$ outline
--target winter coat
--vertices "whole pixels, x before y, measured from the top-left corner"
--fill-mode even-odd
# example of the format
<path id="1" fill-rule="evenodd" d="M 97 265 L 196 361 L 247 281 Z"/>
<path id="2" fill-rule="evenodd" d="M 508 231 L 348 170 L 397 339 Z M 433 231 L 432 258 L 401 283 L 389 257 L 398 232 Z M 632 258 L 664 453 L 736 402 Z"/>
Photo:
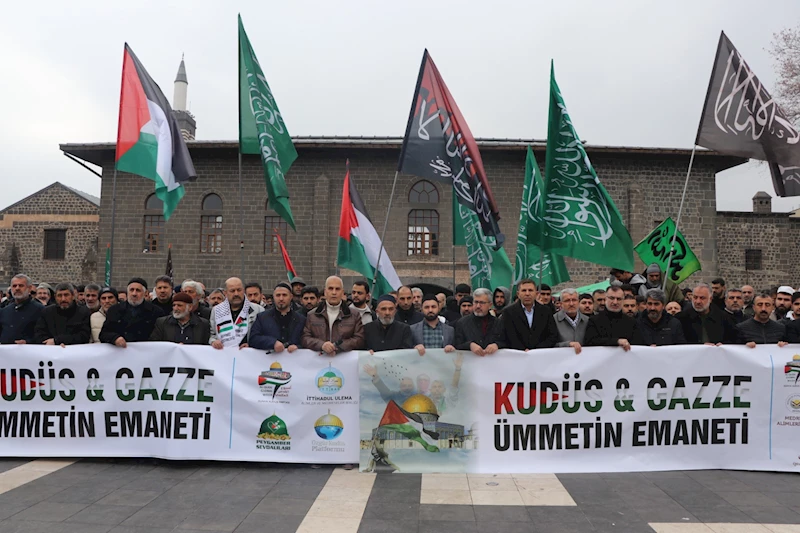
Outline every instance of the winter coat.
<path id="1" fill-rule="evenodd" d="M 470 346 L 473 342 L 485 349 L 489 344 L 497 343 L 501 347 L 499 338 L 501 333 L 502 326 L 499 319 L 491 315 L 484 317 L 478 317 L 472 313 L 463 317 L 455 323 L 455 348 L 459 350 L 470 350 Z M 482 323 L 483 319 L 487 320 L 487 326 L 484 333 Z"/>
<path id="2" fill-rule="evenodd" d="M 412 307 L 410 310 L 406 311 L 403 310 L 398 307 L 395 317 L 395 321 L 404 323 L 410 326 L 424 320 L 424 315 L 420 312 L 416 310 Z"/>
<path id="3" fill-rule="evenodd" d="M 250 303 L 247 317 L 248 333 L 239 344 L 249 344 L 251 334 L 253 325 L 258 314 L 262 313 L 265 309 L 261 306 L 257 304 Z M 209 344 L 210 344 L 219 339 L 216 324 L 216 318 L 214 313 L 211 313 L 209 322 L 210 326 L 210 331 Z M 238 313 L 233 315 L 233 319 L 236 320 Z"/>
<path id="4" fill-rule="evenodd" d="M 752 318 L 743 322 L 736 326 L 739 334 L 738 340 L 740 344 L 745 344 L 749 342 L 754 342 L 757 344 L 777 344 L 778 342 L 787 340 L 786 327 L 784 324 L 771 320 L 764 323 L 759 322 Z"/>
<path id="5" fill-rule="evenodd" d="M 154 329 L 150 337 L 149 341 L 175 342 L 180 331 L 180 327 L 177 319 L 170 315 L 158 318 L 155 323 Z M 208 345 L 210 336 L 210 326 L 209 321 L 194 314 L 191 314 L 187 327 L 191 329 L 191 333 L 192 337 L 190 342 L 183 344 L 202 345 Z"/>
<path id="6" fill-rule="evenodd" d="M 91 342 L 94 343 L 100 343 L 99 336 L 103 325 L 106 319 L 106 314 L 102 309 L 94 313 L 90 317 L 90 322 L 92 339 Z"/>
<path id="7" fill-rule="evenodd" d="M 554 318 L 559 335 L 559 339 L 555 346 L 560 347 L 568 347 L 570 342 L 577 342 L 584 345 L 587 324 L 588 326 L 589 317 L 578 312 L 576 316 L 577 325 L 574 329 L 571 324 L 567 321 L 567 316 L 566 311 L 562 310 L 555 314 Z"/>
<path id="8" fill-rule="evenodd" d="M 322 302 L 314 311 L 307 314 L 306 321 L 301 338 L 302 347 L 320 352 L 324 343 L 329 341 L 336 345 L 336 353 L 363 349 L 365 344 L 364 329 L 359 315 L 352 312 L 346 302 L 342 302 L 339 312 L 331 328 L 328 322 L 327 307 L 326 302 Z"/>
<path id="9" fill-rule="evenodd" d="M 554 347 L 559 340 L 559 333 L 552 312 L 548 306 L 534 302 L 532 323 L 529 327 L 522 303 L 518 302 L 505 309 L 500 320 L 502 325 L 503 347 L 520 350 Z"/>
<path id="10" fill-rule="evenodd" d="M 379 321 L 374 321 L 363 327 L 365 340 L 365 349 L 377 352 L 389 350 L 413 348 L 412 336 L 410 327 L 404 323 L 395 321 L 387 327 L 383 326 Z"/>
<path id="11" fill-rule="evenodd" d="M 52 338 L 57 345 L 64 344 L 64 345 L 85 344 L 91 341 L 90 311 L 87 307 L 73 303 L 68 309 L 61 309 L 58 305 L 45 308 L 36 324 L 34 335 L 34 344 L 41 344 Z"/>
<path id="12" fill-rule="evenodd" d="M 585 338 L 585 344 L 588 346 L 617 346 L 620 339 L 626 339 L 631 345 L 642 345 L 642 339 L 635 319 L 628 316 L 621 312 L 616 313 L 606 310 L 591 317 L 588 323 Z"/>
<path id="13" fill-rule="evenodd" d="M 114 344 L 120 336 L 128 342 L 135 342 L 148 341 L 155 326 L 155 321 L 163 315 L 161 309 L 146 301 L 137 306 L 132 306 L 126 301 L 114 305 L 108 309 L 99 337 L 100 341 L 105 343 Z"/>
<path id="14" fill-rule="evenodd" d="M 410 326 L 413 342 L 413 346 L 416 346 L 420 344 L 424 345 L 423 338 L 423 328 L 427 326 L 425 321 Z M 455 330 L 453 326 L 442 323 L 440 327 L 442 327 L 443 339 L 443 347 L 450 345 L 455 345 Z"/>
<path id="15" fill-rule="evenodd" d="M 291 316 L 288 328 L 288 337 L 283 336 L 279 325 L 276 318 L 278 311 L 273 307 L 257 315 L 252 327 L 250 335 L 249 346 L 260 350 L 273 351 L 275 344 L 279 341 L 286 347 L 293 345 L 300 347 L 302 333 L 306 322 L 306 317 L 296 311 L 290 311 Z"/>
<path id="16" fill-rule="evenodd" d="M 18 340 L 23 340 L 29 343 L 34 343 L 35 327 L 45 307 L 40 302 L 30 297 L 29 299 L 21 303 L 12 300 L 10 304 L 0 310 L 0 344 L 13 344 Z"/>
<path id="17" fill-rule="evenodd" d="M 729 344 L 736 344 L 738 336 L 735 324 L 725 316 L 724 311 L 721 311 L 714 305 L 710 306 L 707 321 L 707 327 L 708 341 L 714 344 L 720 343 Z M 700 316 L 691 305 L 685 310 L 674 316 L 681 322 L 685 339 L 687 344 L 703 344 L 702 325 L 702 320 Z"/>
<path id="18" fill-rule="evenodd" d="M 662 314 L 657 323 L 652 322 L 645 312 L 641 314 L 638 320 L 638 328 L 644 345 L 651 346 L 660 346 L 686 344 L 681 323 L 675 318 L 662 310 Z"/>

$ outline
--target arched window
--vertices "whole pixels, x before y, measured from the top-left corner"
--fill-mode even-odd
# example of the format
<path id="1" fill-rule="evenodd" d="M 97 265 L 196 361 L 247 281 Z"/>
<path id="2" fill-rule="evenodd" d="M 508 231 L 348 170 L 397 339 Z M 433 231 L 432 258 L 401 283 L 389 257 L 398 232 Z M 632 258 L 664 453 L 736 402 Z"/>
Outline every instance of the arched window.
<path id="1" fill-rule="evenodd" d="M 264 236 L 264 254 L 275 253 L 280 253 L 280 247 L 276 236 L 276 232 L 281 238 L 285 246 L 287 245 L 288 231 L 288 223 L 281 217 L 277 215 L 271 210 L 267 200 L 265 208 L 268 212 L 273 213 L 265 216 Z"/>
<path id="2" fill-rule="evenodd" d="M 422 180 L 414 184 L 409 193 L 409 204 L 439 204 L 439 194 L 437 189 L 430 181 Z"/>
<path id="3" fill-rule="evenodd" d="M 201 227 L 200 253 L 209 254 L 218 254 L 222 253 L 222 237 L 223 219 L 222 212 L 223 204 L 221 198 L 216 194 L 211 193 L 205 196 L 202 202 Z"/>
<path id="4" fill-rule="evenodd" d="M 439 216 L 438 211 L 427 209 L 414 209 L 409 212 L 408 219 L 408 255 L 438 255 L 439 247 Z"/>
<path id="5" fill-rule="evenodd" d="M 161 250 L 162 244 L 160 238 L 164 231 L 163 202 L 153 193 L 148 196 L 145 202 L 145 214 L 143 218 L 143 231 L 144 251 L 148 253 L 154 253 Z"/>

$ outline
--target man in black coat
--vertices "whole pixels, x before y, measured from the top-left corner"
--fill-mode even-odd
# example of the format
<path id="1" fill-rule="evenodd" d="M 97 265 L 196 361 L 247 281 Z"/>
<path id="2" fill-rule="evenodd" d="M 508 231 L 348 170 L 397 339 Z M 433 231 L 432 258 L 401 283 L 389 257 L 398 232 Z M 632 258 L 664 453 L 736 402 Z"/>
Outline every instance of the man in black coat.
<path id="1" fill-rule="evenodd" d="M 49 306 L 43 310 L 34 330 L 34 343 L 48 345 L 64 345 L 85 344 L 91 342 L 91 334 L 90 317 L 92 312 L 86 305 L 77 305 L 75 298 L 75 287 L 69 283 L 61 283 L 56 286 L 56 305 Z"/>
<path id="2" fill-rule="evenodd" d="M 636 321 L 622 312 L 622 304 L 624 297 L 624 292 L 621 287 L 611 286 L 606 291 L 606 300 L 605 305 L 606 309 L 591 317 L 588 323 L 584 342 L 588 346 L 620 346 L 626 351 L 630 351 L 631 345 L 642 345 L 642 339 Z"/>
<path id="3" fill-rule="evenodd" d="M 295 351 L 300 345 L 302 333 L 306 322 L 306 316 L 292 306 L 294 296 L 290 284 L 281 281 L 273 290 L 273 307 L 267 309 L 256 316 L 250 334 L 249 347 L 279 354 L 285 350 L 290 353 Z"/>
<path id="4" fill-rule="evenodd" d="M 113 306 L 107 311 L 106 320 L 99 336 L 100 341 L 123 348 L 127 347 L 127 342 L 139 342 L 149 340 L 155 326 L 155 320 L 164 315 L 161 309 L 149 302 L 145 301 L 144 296 L 147 289 L 147 282 L 141 278 L 132 278 L 127 287 L 127 300 Z"/>
<path id="5" fill-rule="evenodd" d="M 664 311 L 667 297 L 662 289 L 649 289 L 646 293 L 646 311 L 638 317 L 638 328 L 642 337 L 643 344 L 649 346 L 659 346 L 684 344 L 685 340 L 681 323 L 675 318 Z"/>
<path id="6" fill-rule="evenodd" d="M 210 338 L 210 325 L 209 321 L 192 312 L 193 300 L 188 294 L 182 292 L 172 296 L 172 310 L 169 315 L 158 318 L 149 339 L 151 341 L 171 342 L 182 344 L 204 345 L 208 346 Z"/>
<path id="7" fill-rule="evenodd" d="M 395 320 L 401 322 L 410 326 L 424 320 L 424 315 L 415 309 L 413 303 L 413 294 L 410 287 L 406 286 L 401 286 L 397 292 L 397 306 Z"/>
<path id="8" fill-rule="evenodd" d="M 753 308 L 755 312 L 753 317 L 741 323 L 737 326 L 739 343 L 744 344 L 752 349 L 758 344 L 777 344 L 780 346 L 787 344 L 789 339 L 786 332 L 786 328 L 785 324 L 771 319 L 770 317 L 774 310 L 773 298 L 767 293 L 762 293 L 754 298 Z"/>
<path id="9" fill-rule="evenodd" d="M 391 295 L 385 295 L 380 297 L 376 308 L 377 320 L 371 322 L 364 327 L 365 343 L 366 347 L 371 353 L 389 350 L 414 348 L 410 326 L 395 320 L 395 315 L 397 311 L 395 300 Z"/>
<path id="10" fill-rule="evenodd" d="M 463 317 L 455 323 L 455 349 L 460 350 L 471 350 L 475 355 L 483 356 L 494 353 L 501 347 L 498 343 L 501 335 L 499 319 L 489 313 L 492 303 L 492 293 L 488 289 L 480 288 L 473 293 L 473 309 L 472 314 Z"/>
<path id="11" fill-rule="evenodd" d="M 32 297 L 31 292 L 33 285 L 29 277 L 23 274 L 17 274 L 11 281 L 10 293 L 11 292 L 10 304 L 0 310 L 0 344 L 20 344 L 33 343 L 35 327 L 44 307 L 39 301 Z"/>
<path id="12" fill-rule="evenodd" d="M 507 348 L 526 351 L 533 349 L 554 347 L 559 340 L 558 330 L 554 319 L 549 300 L 545 299 L 548 303 L 544 304 L 537 302 L 537 288 L 535 282 L 529 279 L 522 279 L 517 286 L 517 294 L 519 302 L 506 307 L 501 317 L 502 331 L 502 344 Z"/>
<path id="13" fill-rule="evenodd" d="M 712 345 L 733 344 L 737 343 L 738 334 L 733 321 L 727 318 L 722 310 L 712 303 L 712 293 L 710 287 L 705 284 L 699 284 L 692 290 L 691 305 L 679 313 L 675 317 L 681 322 L 685 339 L 688 344 L 701 344 Z"/>

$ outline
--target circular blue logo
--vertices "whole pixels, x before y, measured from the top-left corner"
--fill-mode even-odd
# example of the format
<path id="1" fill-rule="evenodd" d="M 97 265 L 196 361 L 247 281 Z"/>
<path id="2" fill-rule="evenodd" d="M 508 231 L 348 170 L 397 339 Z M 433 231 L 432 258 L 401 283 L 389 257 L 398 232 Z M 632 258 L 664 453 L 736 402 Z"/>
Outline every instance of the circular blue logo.
<path id="1" fill-rule="evenodd" d="M 319 391 L 325 394 L 330 395 L 336 394 L 343 387 L 344 381 L 343 375 L 340 371 L 330 365 L 318 372 L 315 378 L 316 385 Z"/>

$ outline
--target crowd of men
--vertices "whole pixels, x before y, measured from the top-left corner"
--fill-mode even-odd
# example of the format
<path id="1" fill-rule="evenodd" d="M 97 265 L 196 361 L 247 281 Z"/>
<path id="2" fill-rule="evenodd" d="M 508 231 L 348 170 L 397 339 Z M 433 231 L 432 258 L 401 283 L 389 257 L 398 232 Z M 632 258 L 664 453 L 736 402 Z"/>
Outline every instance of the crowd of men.
<path id="1" fill-rule="evenodd" d="M 159 276 L 151 288 L 143 278 L 131 278 L 124 291 L 92 284 L 77 287 L 67 283 L 34 286 L 28 275 L 15 275 L 0 309 L 0 344 L 70 345 L 100 342 L 124 348 L 131 342 L 157 341 L 210 346 L 216 349 L 250 347 L 270 353 L 292 352 L 302 347 L 330 356 L 352 350 L 416 349 L 422 356 L 427 349 L 461 350 L 484 356 L 505 348 L 527 351 L 540 348 L 569 347 L 579 354 L 584 346 L 618 346 L 627 351 L 633 345 L 722 344 L 784 344 L 800 342 L 800 293 L 785 285 L 755 295 L 754 287 L 728 288 L 721 277 L 682 291 L 669 281 L 663 283 L 663 274 L 657 265 L 650 265 L 643 275 L 612 269 L 610 287 L 583 294 L 567 287 L 555 298 L 552 288 L 529 279 L 520 280 L 513 294 L 507 287 L 471 289 L 467 284 L 457 285 L 454 296 L 426 294 L 419 288 L 406 286 L 373 298 L 369 282 L 357 280 L 346 294 L 341 278 L 329 276 L 322 291 L 306 285 L 301 278 L 279 283 L 266 293 L 258 283 L 246 283 L 234 277 L 227 280 L 224 287 L 209 291 L 198 281 L 186 280 L 176 287 L 169 276 Z"/>

